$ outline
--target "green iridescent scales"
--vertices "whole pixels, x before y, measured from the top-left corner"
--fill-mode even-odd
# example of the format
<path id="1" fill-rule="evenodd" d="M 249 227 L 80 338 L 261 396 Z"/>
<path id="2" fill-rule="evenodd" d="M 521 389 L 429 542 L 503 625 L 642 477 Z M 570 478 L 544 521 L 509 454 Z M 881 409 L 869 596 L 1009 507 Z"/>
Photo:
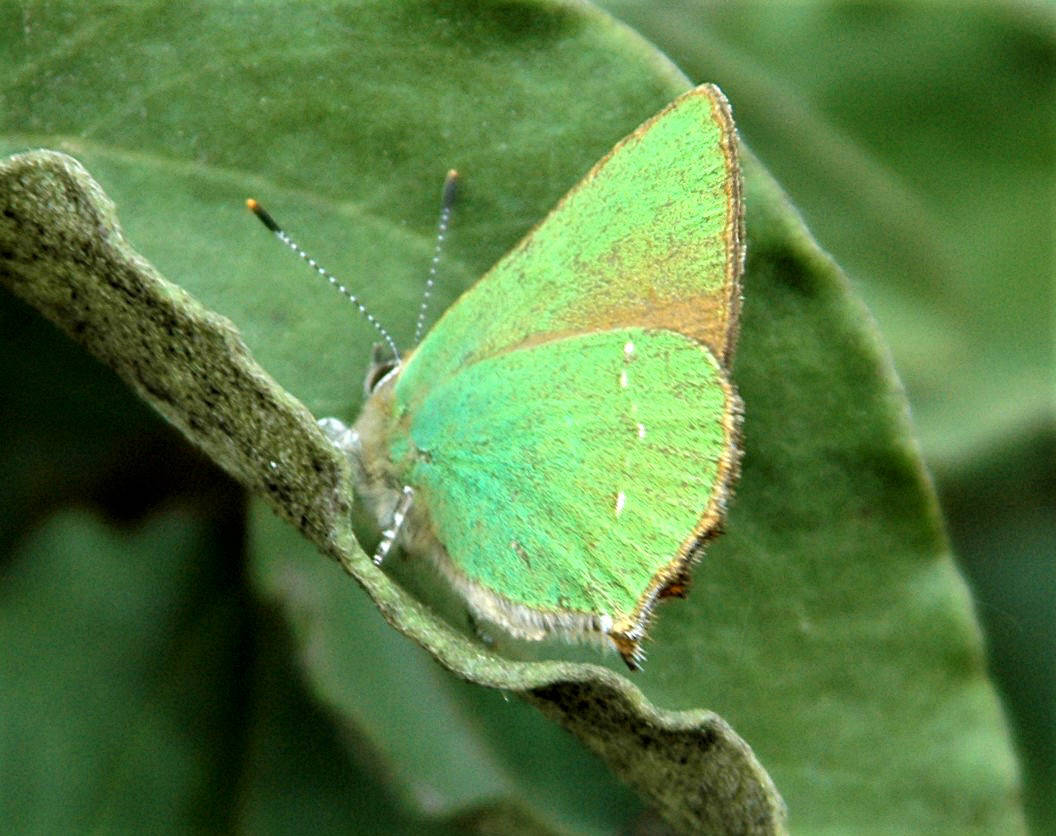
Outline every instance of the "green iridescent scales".
<path id="1" fill-rule="evenodd" d="M 481 361 L 432 389 L 412 418 L 410 436 L 417 451 L 406 477 L 429 512 L 437 536 L 468 578 L 519 605 L 550 611 L 621 614 L 631 612 L 658 569 L 678 551 L 708 502 L 718 476 L 719 456 L 725 442 L 722 420 L 726 404 L 717 364 L 698 344 L 673 332 L 621 329 L 566 337 Z M 686 416 L 686 394 L 693 394 L 694 412 Z"/>
<path id="2" fill-rule="evenodd" d="M 382 525 L 389 525 L 401 485 L 414 490 L 405 547 L 433 558 L 478 614 L 524 639 L 556 634 L 608 638 L 633 667 L 651 610 L 658 597 L 683 592 L 689 563 L 721 523 L 739 457 L 736 444 L 740 406 L 727 374 L 736 333 L 743 246 L 740 182 L 732 120 L 721 92 L 707 84 L 687 93 L 616 146 L 532 232 L 443 315 L 421 344 L 373 394 L 355 428 L 361 441 L 359 490 L 374 501 Z"/>

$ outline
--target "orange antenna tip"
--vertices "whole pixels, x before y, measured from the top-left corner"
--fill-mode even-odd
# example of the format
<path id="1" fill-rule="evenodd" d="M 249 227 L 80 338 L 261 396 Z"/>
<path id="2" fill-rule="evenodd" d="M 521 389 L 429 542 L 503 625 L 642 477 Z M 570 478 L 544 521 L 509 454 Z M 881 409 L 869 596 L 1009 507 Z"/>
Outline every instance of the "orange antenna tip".
<path id="1" fill-rule="evenodd" d="M 246 201 L 246 205 L 270 231 L 281 235 L 282 231 L 278 224 L 257 200 L 249 197 Z"/>
<path id="2" fill-rule="evenodd" d="M 442 200 L 442 211 L 449 212 L 456 199 L 457 184 L 459 175 L 456 169 L 450 169 L 446 175 L 443 187 Z"/>

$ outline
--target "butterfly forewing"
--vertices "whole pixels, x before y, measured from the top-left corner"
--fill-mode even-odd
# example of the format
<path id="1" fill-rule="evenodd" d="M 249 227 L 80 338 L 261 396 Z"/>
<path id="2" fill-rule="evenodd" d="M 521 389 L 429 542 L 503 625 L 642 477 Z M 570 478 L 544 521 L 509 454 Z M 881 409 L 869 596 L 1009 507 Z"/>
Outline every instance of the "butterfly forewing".
<path id="1" fill-rule="evenodd" d="M 624 140 L 599 162 L 538 226 L 448 310 L 414 354 L 402 374 L 398 397 L 410 406 L 430 388 L 465 366 L 488 355 L 567 334 L 636 326 L 662 327 L 685 334 L 707 345 L 719 361 L 727 365 L 737 320 L 742 252 L 739 174 L 728 106 L 718 89 L 706 84 L 682 96 Z"/>

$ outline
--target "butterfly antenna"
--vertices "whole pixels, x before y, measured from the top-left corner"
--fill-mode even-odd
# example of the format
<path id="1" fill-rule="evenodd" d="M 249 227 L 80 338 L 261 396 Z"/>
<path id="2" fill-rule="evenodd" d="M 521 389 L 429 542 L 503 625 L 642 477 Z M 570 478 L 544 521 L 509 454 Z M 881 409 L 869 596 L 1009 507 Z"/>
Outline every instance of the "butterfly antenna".
<path id="1" fill-rule="evenodd" d="M 424 289 L 421 303 L 419 309 L 413 341 L 412 345 L 417 345 L 423 334 L 426 315 L 442 254 L 452 210 L 456 197 L 458 174 L 456 170 L 452 169 L 447 172 L 443 187 L 441 210 L 437 225 L 437 231 L 434 251 Z"/>
<path id="2" fill-rule="evenodd" d="M 294 252 L 303 260 L 319 275 L 357 307 L 359 311 L 378 333 L 387 344 L 398 363 L 400 355 L 394 340 L 389 333 L 365 306 L 359 298 L 354 294 L 332 274 L 323 267 L 294 241 L 264 208 L 260 203 L 252 198 L 246 200 L 247 206 L 267 228 L 285 245 Z"/>

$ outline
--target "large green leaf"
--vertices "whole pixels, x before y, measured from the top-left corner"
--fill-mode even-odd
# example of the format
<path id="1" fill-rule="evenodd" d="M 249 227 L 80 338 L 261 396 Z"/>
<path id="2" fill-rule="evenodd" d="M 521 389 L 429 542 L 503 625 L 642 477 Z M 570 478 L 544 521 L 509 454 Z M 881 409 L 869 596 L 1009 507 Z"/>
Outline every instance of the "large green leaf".
<path id="1" fill-rule="evenodd" d="M 306 409 L 273 382 L 251 358 L 233 326 L 163 278 L 127 245 L 115 221 L 113 207 L 80 165 L 65 155 L 45 151 L 16 155 L 0 166 L 0 249 L 6 262 L 1 279 L 108 363 L 144 397 L 233 476 L 267 499 L 271 507 L 339 562 L 365 587 L 388 621 L 427 648 L 446 667 L 473 682 L 517 692 L 570 729 L 679 827 L 773 832 L 782 828 L 784 805 L 747 745 L 714 713 L 702 711 L 658 712 L 632 684 L 600 666 L 556 662 L 516 663 L 486 651 L 390 580 L 360 549 L 352 531 L 347 459 L 327 442 Z M 338 610 L 328 617 L 339 630 L 351 628 Z M 287 597 L 293 613 L 301 602 L 296 594 Z"/>
<path id="2" fill-rule="evenodd" d="M 239 212 L 247 192 L 263 198 L 321 259 L 377 300 L 377 311 L 405 341 L 429 252 L 439 179 L 454 164 L 467 178 L 447 265 L 446 301 L 486 268 L 610 145 L 685 86 L 648 46 L 585 8 L 540 4 L 376 3 L 354 4 L 197 4 L 195 16 L 145 2 L 84 16 L 78 5 L 1 5 L 13 26 L 3 28 L 10 70 L 3 88 L 1 142 L 12 152 L 35 144 L 64 148 L 85 162 L 118 204 L 130 240 L 169 278 L 236 323 L 253 354 L 284 391 L 251 362 L 232 327 L 157 279 L 110 228 L 107 206 L 91 201 L 91 185 L 62 160 L 36 157 L 10 164 L 1 190 L 24 221 L 0 227 L 5 279 L 113 364 L 215 458 L 354 571 L 390 619 L 466 678 L 519 691 L 566 724 L 683 827 L 710 821 L 775 824 L 764 777 L 725 724 L 709 714 L 660 715 L 610 671 L 575 664 L 509 663 L 435 622 L 370 566 L 348 535 L 340 462 L 315 430 L 309 413 L 353 416 L 370 333 Z M 744 474 L 727 533 L 700 568 L 691 599 L 663 607 L 641 685 L 657 705 L 678 709 L 717 708 L 740 728 L 776 777 L 800 829 L 1016 829 L 1011 758 L 964 590 L 952 568 L 893 378 L 867 320 L 758 164 L 747 173 L 750 256 L 743 335 L 735 375 L 748 407 Z M 499 703 L 432 673 L 407 642 L 380 640 L 353 680 L 344 643 L 368 622 L 331 604 L 360 591 L 283 545 L 282 536 L 257 520 L 256 577 L 288 609 L 314 693 L 381 753 L 403 803 L 452 811 L 481 803 L 481 791 L 533 802 L 552 827 L 600 829 L 634 809 L 609 787 L 609 801 L 576 812 L 573 791 L 541 805 L 531 788 L 585 780 L 581 755 L 556 741 L 519 708 L 506 719 Z M 413 696 L 475 722 L 418 724 L 415 740 L 448 758 L 468 748 L 477 767 L 461 775 L 418 766 L 401 735 L 413 713 L 392 656 L 407 654 Z M 677 759 L 721 769 L 682 784 Z M 708 807 L 709 792 L 742 802 Z M 42 224 L 28 236 L 27 216 Z"/>

